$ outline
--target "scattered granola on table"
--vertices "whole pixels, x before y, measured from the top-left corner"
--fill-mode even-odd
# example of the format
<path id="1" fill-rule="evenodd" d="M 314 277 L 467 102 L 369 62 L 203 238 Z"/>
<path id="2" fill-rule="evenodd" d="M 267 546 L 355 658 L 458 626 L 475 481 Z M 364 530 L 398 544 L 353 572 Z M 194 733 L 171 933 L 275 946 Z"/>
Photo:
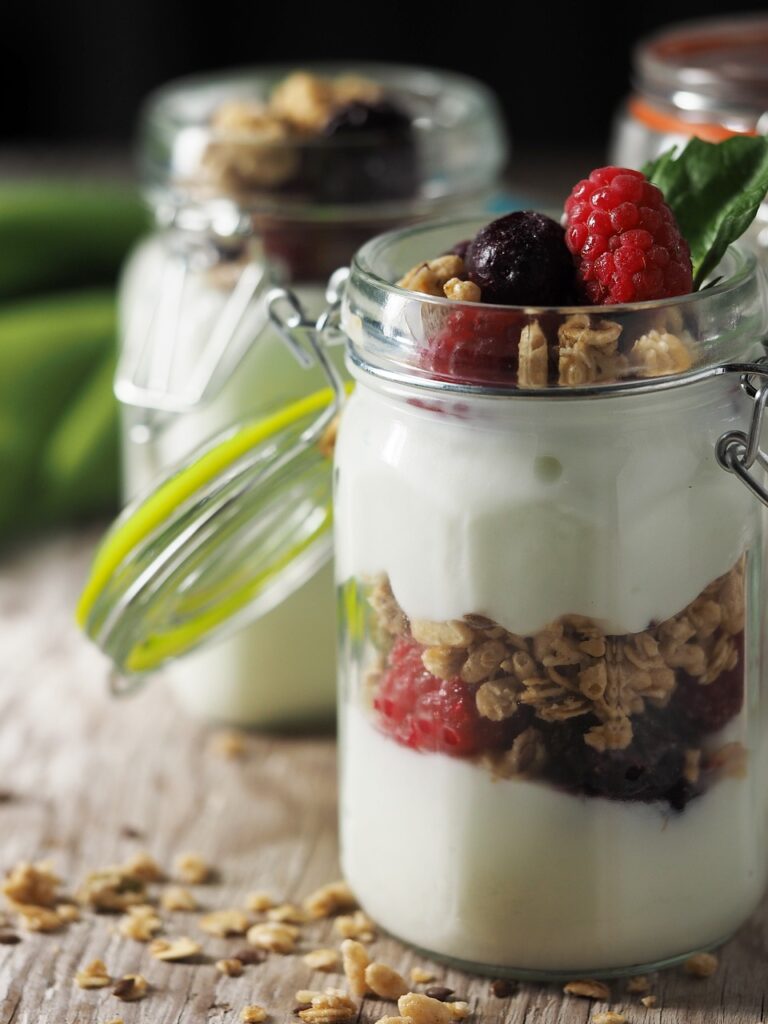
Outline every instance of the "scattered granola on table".
<path id="1" fill-rule="evenodd" d="M 409 991 L 409 985 L 401 975 L 393 968 L 383 963 L 375 961 L 366 966 L 364 977 L 366 987 L 373 993 L 383 999 L 396 1000 Z"/>
<path id="2" fill-rule="evenodd" d="M 602 1001 L 606 1001 L 610 999 L 610 989 L 606 983 L 593 979 L 577 979 L 568 982 L 563 986 L 563 991 L 567 994 L 590 999 Z"/>
<path id="3" fill-rule="evenodd" d="M 355 910 L 357 906 L 357 901 L 351 889 L 347 883 L 340 880 L 322 886 L 310 894 L 304 901 L 303 906 L 310 918 L 319 918 L 328 917 L 341 912 Z"/>
<path id="4" fill-rule="evenodd" d="M 58 892 L 61 881 L 55 874 L 50 863 L 46 861 L 34 863 L 22 860 L 12 868 L 2 883 L 2 891 L 11 905 L 21 904 L 42 907 L 52 907 L 58 900 Z"/>
<path id="5" fill-rule="evenodd" d="M 197 924 L 200 929 L 210 935 L 221 938 L 244 935 L 250 926 L 251 922 L 247 914 L 238 908 L 212 911 L 199 918 Z"/>
<path id="6" fill-rule="evenodd" d="M 184 853 L 177 858 L 175 864 L 175 871 L 180 880 L 187 884 L 203 884 L 211 880 L 213 872 L 212 868 L 203 857 L 195 853 Z"/>
<path id="7" fill-rule="evenodd" d="M 262 1007 L 254 1003 L 243 1008 L 240 1015 L 243 1024 L 260 1024 L 267 1019 L 267 1011 Z"/>
<path id="8" fill-rule="evenodd" d="M 363 911 L 359 910 L 349 915 L 340 915 L 334 919 L 334 930 L 344 938 L 356 939 L 362 942 L 370 942 L 374 940 L 376 933 L 374 923 Z"/>
<path id="9" fill-rule="evenodd" d="M 127 913 L 119 922 L 117 928 L 119 933 L 123 936 L 141 942 L 149 942 L 162 927 L 162 922 L 153 906 L 148 904 L 138 904 L 127 909 Z"/>
<path id="10" fill-rule="evenodd" d="M 336 971 L 339 967 L 339 953 L 336 949 L 328 948 L 319 948 L 309 952 L 303 956 L 303 962 L 309 967 L 314 970 L 331 972 Z"/>
<path id="11" fill-rule="evenodd" d="M 309 1006 L 299 1011 L 298 1016 L 307 1024 L 333 1024 L 354 1019 L 357 1015 L 358 1009 L 354 1001 L 348 996 L 335 990 L 330 989 L 323 993 L 314 994 Z"/>
<path id="12" fill-rule="evenodd" d="M 202 951 L 199 943 L 187 937 L 180 937 L 168 940 L 162 939 L 155 939 L 150 943 L 149 950 L 152 956 L 159 960 L 173 962 L 186 960 L 196 956 Z"/>
<path id="13" fill-rule="evenodd" d="M 160 899 L 160 903 L 163 909 L 173 912 L 188 911 L 193 911 L 197 910 L 199 905 L 195 896 L 190 890 L 184 887 L 174 885 L 166 888 L 161 894 Z"/>
<path id="14" fill-rule="evenodd" d="M 275 906 L 275 902 L 272 896 L 268 892 L 259 890 L 250 893 L 246 896 L 245 905 L 247 910 L 256 913 L 263 913 Z"/>
<path id="15" fill-rule="evenodd" d="M 294 952 L 300 931 L 297 927 L 287 923 L 271 922 L 262 922 L 251 927 L 247 932 L 246 939 L 249 944 L 276 953 L 286 955 Z"/>
<path id="16" fill-rule="evenodd" d="M 103 961 L 99 959 L 95 959 L 77 973 L 74 980 L 76 985 L 83 989 L 94 989 L 106 987 L 110 985 L 112 980 L 106 966 Z"/>
<path id="17" fill-rule="evenodd" d="M 114 996 L 126 1002 L 138 1001 L 146 997 L 148 993 L 149 987 L 148 983 L 142 975 L 138 974 L 126 974 L 115 985 L 112 991 Z"/>
<path id="18" fill-rule="evenodd" d="M 687 959 L 683 965 L 683 969 L 685 973 L 692 977 L 703 979 L 708 978 L 715 974 L 719 965 L 718 957 L 711 953 L 703 952 L 694 955 Z"/>
<path id="19" fill-rule="evenodd" d="M 223 974 L 232 977 L 239 977 L 243 972 L 243 963 L 238 957 L 231 957 L 218 960 L 215 964 L 216 969 Z"/>

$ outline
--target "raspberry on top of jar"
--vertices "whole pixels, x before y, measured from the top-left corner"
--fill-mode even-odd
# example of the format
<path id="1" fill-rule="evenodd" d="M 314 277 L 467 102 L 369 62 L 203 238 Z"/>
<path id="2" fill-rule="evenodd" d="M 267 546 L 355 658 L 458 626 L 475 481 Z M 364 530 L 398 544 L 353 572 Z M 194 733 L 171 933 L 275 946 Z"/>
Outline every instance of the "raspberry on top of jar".
<path id="1" fill-rule="evenodd" d="M 423 368 L 438 378 L 473 384 L 498 384 L 532 388 L 556 385 L 574 386 L 681 373 L 693 366 L 693 350 L 679 310 L 661 307 L 648 312 L 646 331 L 628 338 L 620 321 L 590 312 L 589 306 L 605 306 L 661 300 L 690 293 L 694 289 L 690 250 L 660 189 L 638 171 L 614 167 L 599 168 L 574 186 L 565 204 L 564 225 L 537 211 L 514 211 L 486 225 L 471 239 L 459 241 L 450 253 L 438 255 L 413 267 L 397 282 L 403 288 L 464 303 L 482 304 L 483 308 L 459 308 L 432 315 L 422 359 Z M 545 309 L 534 315 L 530 307 L 584 307 L 565 314 Z"/>

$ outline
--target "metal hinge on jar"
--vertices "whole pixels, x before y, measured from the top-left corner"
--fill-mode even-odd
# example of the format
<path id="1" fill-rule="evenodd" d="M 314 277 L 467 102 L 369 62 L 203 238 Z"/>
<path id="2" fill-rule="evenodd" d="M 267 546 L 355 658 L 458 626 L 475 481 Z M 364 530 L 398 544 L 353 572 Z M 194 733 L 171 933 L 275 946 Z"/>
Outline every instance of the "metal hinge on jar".
<path id="1" fill-rule="evenodd" d="M 768 366 L 759 361 L 742 373 L 740 386 L 753 401 L 752 415 L 748 431 L 738 430 L 731 430 L 722 434 L 716 443 L 716 455 L 719 465 L 727 471 L 736 475 L 752 494 L 768 506 L 768 488 L 754 476 L 752 470 L 756 463 L 763 471 L 768 471 L 768 455 L 761 449 L 761 438 L 766 406 L 768 402 Z"/>

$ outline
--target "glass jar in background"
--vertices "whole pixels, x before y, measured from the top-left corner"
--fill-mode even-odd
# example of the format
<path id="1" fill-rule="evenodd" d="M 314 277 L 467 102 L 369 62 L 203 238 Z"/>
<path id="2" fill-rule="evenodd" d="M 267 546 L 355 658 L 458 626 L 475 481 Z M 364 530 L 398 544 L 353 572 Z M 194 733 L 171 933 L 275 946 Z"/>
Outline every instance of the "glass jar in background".
<path id="1" fill-rule="evenodd" d="M 692 135 L 713 143 L 735 135 L 766 134 L 768 128 L 768 16 L 756 14 L 745 15 L 700 20 L 672 25 L 641 41 L 633 52 L 633 91 L 622 107 L 615 121 L 610 157 L 613 163 L 638 169 L 674 144 L 683 145 Z M 768 203 L 763 205 L 747 236 L 764 262 L 768 264 Z"/>
<path id="2" fill-rule="evenodd" d="M 335 552 L 342 618 L 340 662 L 341 836 L 343 872 L 366 910 L 386 931 L 423 950 L 479 972 L 543 977 L 632 973 L 677 961 L 726 939 L 755 909 L 764 893 L 768 850 L 765 591 L 765 511 L 729 468 L 760 488 L 741 462 L 755 402 L 764 404 L 768 372 L 759 362 L 768 319 L 765 281 L 750 250 L 732 247 L 718 269 L 721 283 L 681 298 L 630 306 L 536 310 L 454 303 L 392 286 L 409 267 L 475 233 L 479 224 L 446 223 L 394 232 L 367 244 L 354 259 L 341 314 L 356 388 L 343 412 L 336 449 Z M 519 357 L 514 368 L 470 362 L 480 338 L 519 332 Z M 442 358 L 452 344 L 466 344 L 467 358 Z"/>
<path id="3" fill-rule="evenodd" d="M 135 251 L 123 275 L 120 302 L 122 349 L 115 389 L 123 409 L 125 494 L 129 499 L 144 491 L 168 467 L 231 424 L 275 410 L 323 385 L 322 375 L 288 350 L 270 326 L 266 298 L 273 285 L 289 284 L 313 317 L 322 312 L 328 273 L 346 262 L 365 239 L 388 227 L 434 214 L 480 206 L 494 187 L 506 156 L 505 138 L 495 100 L 485 87 L 460 75 L 410 67 L 323 65 L 295 75 L 290 67 L 273 67 L 170 83 L 149 100 L 141 125 L 141 163 L 145 194 L 156 215 L 156 231 Z M 333 714 L 335 694 L 335 610 L 329 543 L 307 569 L 307 580 L 247 628 L 202 650 L 167 672 L 180 702 L 194 714 L 234 723 L 269 726 L 302 723 Z M 295 643 L 296 622 L 302 622 L 302 642 Z"/>

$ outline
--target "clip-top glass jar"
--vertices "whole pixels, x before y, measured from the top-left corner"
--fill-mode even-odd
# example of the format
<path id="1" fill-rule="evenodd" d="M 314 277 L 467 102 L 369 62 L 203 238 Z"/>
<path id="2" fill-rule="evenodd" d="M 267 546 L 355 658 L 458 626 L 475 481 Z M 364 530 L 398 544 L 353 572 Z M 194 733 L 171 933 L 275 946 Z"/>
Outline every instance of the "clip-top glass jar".
<path id="1" fill-rule="evenodd" d="M 125 488 L 128 498 L 143 492 L 163 471 L 230 424 L 275 410 L 317 388 L 321 374 L 280 342 L 269 320 L 266 298 L 272 286 L 289 282 L 313 317 L 323 309 L 325 278 L 367 238 L 381 230 L 443 209 L 452 211 L 481 203 L 494 185 L 505 158 L 504 134 L 494 99 L 482 85 L 456 74 L 409 67 L 322 65 L 294 75 L 289 67 L 274 67 L 171 83 L 151 98 L 142 120 L 141 159 L 146 195 L 156 214 L 157 229 L 135 252 L 124 274 L 121 297 L 122 351 L 115 388 L 123 407 Z M 334 607 L 329 542 L 305 567 L 307 580 L 286 586 L 284 598 L 241 633 L 207 648 L 169 673 L 179 700 L 195 714 L 246 724 L 284 724 L 332 714 L 335 688 Z M 294 643 L 295 623 L 303 622 L 302 643 Z"/>
<path id="2" fill-rule="evenodd" d="M 768 133 L 768 17 L 757 13 L 698 20 L 669 26 L 639 42 L 633 53 L 633 91 L 624 104 L 615 122 L 610 158 L 615 164 L 641 169 L 643 165 L 674 145 L 683 145 L 692 135 L 709 142 L 718 142 L 735 135 L 752 135 Z M 747 236 L 763 261 L 768 263 L 768 205 L 764 203 Z"/>
<path id="3" fill-rule="evenodd" d="M 543 977 L 618 974 L 667 964 L 723 941 L 749 916 L 764 894 L 768 857 L 765 588 L 765 511 L 749 490 L 761 491 L 759 429 L 768 393 L 768 370 L 760 362 L 767 322 L 765 283 L 751 252 L 733 247 L 718 269 L 721 282 L 675 300 L 603 308 L 531 309 L 450 302 L 393 286 L 408 267 L 475 234 L 478 224 L 454 223 L 395 232 L 365 245 L 353 262 L 342 313 L 356 389 L 344 409 L 336 449 L 335 540 L 341 619 L 341 831 L 343 871 L 367 912 L 386 930 L 420 949 L 480 972 Z M 493 359 L 493 340 L 519 338 L 516 357 Z"/>

